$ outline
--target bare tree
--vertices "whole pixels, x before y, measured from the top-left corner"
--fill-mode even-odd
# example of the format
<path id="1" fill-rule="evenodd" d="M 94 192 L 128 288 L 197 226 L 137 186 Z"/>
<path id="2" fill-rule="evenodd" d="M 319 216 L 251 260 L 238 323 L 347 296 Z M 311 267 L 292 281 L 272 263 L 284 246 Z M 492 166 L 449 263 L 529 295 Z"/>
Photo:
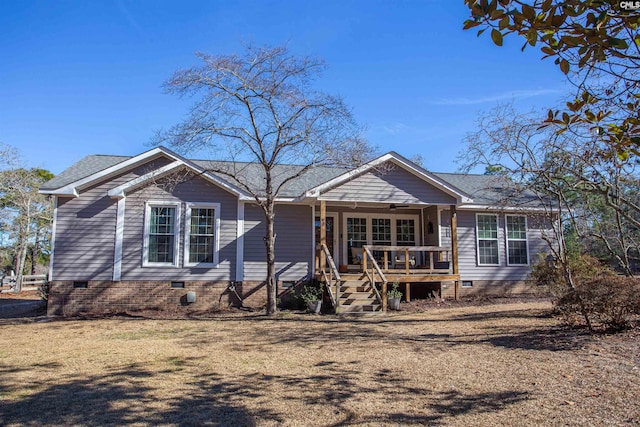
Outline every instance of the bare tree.
<path id="1" fill-rule="evenodd" d="M 285 46 L 271 48 L 247 46 L 241 55 L 213 55 L 195 53 L 201 64 L 177 72 L 165 82 L 164 89 L 169 93 L 197 98 L 186 119 L 167 131 L 159 132 L 154 143 L 167 142 L 179 151 L 188 153 L 205 152 L 214 160 L 228 160 L 232 162 L 211 162 L 207 170 L 226 176 L 253 197 L 264 213 L 266 223 L 267 299 L 267 314 L 276 312 L 275 234 L 274 230 L 275 200 L 286 185 L 319 166 L 359 164 L 373 155 L 372 150 L 360 136 L 362 130 L 357 124 L 350 110 L 340 97 L 329 95 L 315 89 L 313 83 L 325 68 L 324 62 L 318 58 L 293 56 Z M 282 164 L 296 164 L 299 168 L 278 168 Z M 259 172 L 240 160 L 259 165 Z"/>
<path id="2" fill-rule="evenodd" d="M 561 244 L 566 230 L 570 228 L 583 238 L 587 238 L 600 242 L 608 254 L 627 275 L 632 275 L 630 254 L 637 254 L 640 248 L 640 206 L 637 195 L 639 172 L 635 157 L 622 160 L 616 154 L 615 148 L 591 132 L 558 132 L 548 127 L 540 127 L 540 120 L 534 113 L 522 114 L 515 111 L 511 105 L 502 105 L 479 118 L 479 130 L 467 137 L 467 149 L 461 158 L 463 166 L 467 170 L 479 165 L 484 165 L 509 177 L 517 190 L 531 191 L 542 200 L 553 201 L 553 210 L 560 212 L 559 223 L 553 241 Z M 564 244 L 555 248 L 557 259 L 563 259 L 562 249 Z"/>
<path id="3" fill-rule="evenodd" d="M 541 127 L 539 117 L 534 113 L 523 114 L 515 111 L 511 105 L 502 105 L 480 117 L 478 130 L 467 137 L 467 146 L 460 158 L 464 169 L 469 170 L 478 166 L 486 166 L 488 171 L 508 177 L 516 194 L 526 191 L 535 195 L 546 209 L 545 215 L 551 225 L 551 232 L 544 236 L 551 252 L 561 268 L 567 288 L 575 290 L 577 285 L 572 275 L 570 254 L 567 250 L 567 230 L 575 232 L 582 243 L 597 242 L 604 248 L 609 259 L 614 260 L 618 268 L 628 275 L 632 275 L 630 254 L 638 255 L 640 248 L 640 206 L 637 195 L 638 179 L 638 165 L 634 156 L 624 159 L 616 155 L 616 149 L 596 133 L 588 132 L 560 132 L 548 126 Z M 584 304 L 580 301 L 584 318 L 591 329 L 590 322 Z"/>

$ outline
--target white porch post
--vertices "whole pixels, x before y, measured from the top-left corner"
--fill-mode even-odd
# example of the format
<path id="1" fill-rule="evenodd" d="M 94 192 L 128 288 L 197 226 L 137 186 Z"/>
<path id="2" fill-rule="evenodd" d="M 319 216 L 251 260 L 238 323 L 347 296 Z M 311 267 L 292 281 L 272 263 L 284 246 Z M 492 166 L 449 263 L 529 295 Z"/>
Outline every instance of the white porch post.
<path id="1" fill-rule="evenodd" d="M 457 230 L 457 213 L 455 204 L 450 206 L 451 224 L 451 237 L 452 253 L 452 257 L 453 275 L 459 275 L 458 260 L 458 253 Z M 455 300 L 459 299 L 459 280 L 455 280 L 454 285 L 454 290 Z"/>
<path id="2" fill-rule="evenodd" d="M 320 203 L 320 241 L 321 245 L 326 246 L 326 201 L 321 200 Z M 326 271 L 326 256 L 325 252 L 321 247 L 320 256 L 320 271 Z"/>

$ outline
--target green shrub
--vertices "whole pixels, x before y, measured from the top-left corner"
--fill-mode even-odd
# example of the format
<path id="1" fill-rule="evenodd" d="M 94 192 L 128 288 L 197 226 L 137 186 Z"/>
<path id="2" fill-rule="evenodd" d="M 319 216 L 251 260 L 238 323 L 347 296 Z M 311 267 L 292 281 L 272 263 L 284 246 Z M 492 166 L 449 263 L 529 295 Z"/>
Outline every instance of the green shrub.
<path id="1" fill-rule="evenodd" d="M 301 310 L 306 308 L 306 303 L 309 301 L 313 301 L 322 300 L 323 293 L 322 284 L 315 280 L 311 280 L 299 283 L 292 287 L 286 296 L 286 298 L 283 298 L 281 307 L 285 309 Z"/>
<path id="2" fill-rule="evenodd" d="M 391 298 L 398 299 L 402 297 L 402 292 L 398 289 L 399 285 L 399 281 L 398 283 L 397 281 L 392 283 L 391 289 L 387 291 L 387 298 Z"/>

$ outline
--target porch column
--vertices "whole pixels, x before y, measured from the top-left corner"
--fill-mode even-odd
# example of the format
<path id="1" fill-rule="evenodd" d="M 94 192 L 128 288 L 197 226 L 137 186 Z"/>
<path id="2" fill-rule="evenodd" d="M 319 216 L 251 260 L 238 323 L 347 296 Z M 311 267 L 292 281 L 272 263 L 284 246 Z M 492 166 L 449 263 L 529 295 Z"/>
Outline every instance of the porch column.
<path id="1" fill-rule="evenodd" d="M 452 260 L 453 275 L 459 275 L 458 260 L 458 253 L 457 230 L 457 213 L 455 205 L 450 205 L 450 215 L 451 233 L 452 255 Z M 454 280 L 454 295 L 456 300 L 460 299 L 459 298 L 459 280 Z"/>
<path id="2" fill-rule="evenodd" d="M 320 244 L 326 246 L 326 201 L 321 200 L 320 203 Z M 320 254 L 320 272 L 325 271 L 326 265 L 326 256 L 324 251 L 321 247 Z"/>

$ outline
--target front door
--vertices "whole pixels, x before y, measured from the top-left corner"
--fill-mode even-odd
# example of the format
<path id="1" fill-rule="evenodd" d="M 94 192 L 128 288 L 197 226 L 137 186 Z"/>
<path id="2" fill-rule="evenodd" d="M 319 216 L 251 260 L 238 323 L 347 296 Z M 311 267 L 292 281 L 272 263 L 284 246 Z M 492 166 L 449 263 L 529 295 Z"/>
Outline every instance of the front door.
<path id="1" fill-rule="evenodd" d="M 339 265 L 338 257 L 337 244 L 337 227 L 336 229 L 337 221 L 337 216 L 334 214 L 327 214 L 326 219 L 326 244 L 336 265 Z M 320 233 L 320 217 L 316 215 L 315 222 L 315 242 L 318 248 L 321 242 Z"/>

